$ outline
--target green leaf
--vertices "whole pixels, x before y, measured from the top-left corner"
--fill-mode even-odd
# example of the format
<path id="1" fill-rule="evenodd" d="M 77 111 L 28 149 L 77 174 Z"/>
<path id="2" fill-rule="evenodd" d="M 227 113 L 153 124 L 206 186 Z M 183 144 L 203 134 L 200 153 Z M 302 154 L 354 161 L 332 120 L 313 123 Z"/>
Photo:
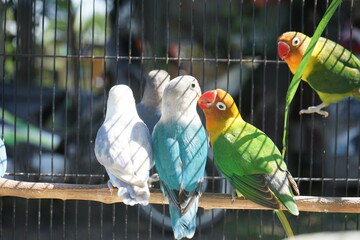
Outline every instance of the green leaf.
<path id="1" fill-rule="evenodd" d="M 287 138 L 287 133 L 288 113 L 290 105 L 296 92 L 300 82 L 305 69 L 308 63 L 313 50 L 319 38 L 325 29 L 328 23 L 338 7 L 341 4 L 342 0 L 333 0 L 330 5 L 327 9 L 324 15 L 316 29 L 312 37 L 309 45 L 306 50 L 302 59 L 292 79 L 287 92 L 286 98 L 286 102 L 284 120 L 283 143 L 282 141 L 283 147 L 282 156 L 285 157 L 286 146 Z"/>

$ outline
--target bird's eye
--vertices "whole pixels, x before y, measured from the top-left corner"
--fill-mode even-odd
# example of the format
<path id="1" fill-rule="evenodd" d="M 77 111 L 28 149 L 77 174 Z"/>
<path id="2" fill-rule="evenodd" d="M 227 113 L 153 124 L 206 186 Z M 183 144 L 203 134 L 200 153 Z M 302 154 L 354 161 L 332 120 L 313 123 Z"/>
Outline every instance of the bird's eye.
<path id="1" fill-rule="evenodd" d="M 226 105 L 222 102 L 218 102 L 216 105 L 217 108 L 222 111 L 226 110 Z"/>
<path id="2" fill-rule="evenodd" d="M 296 38 L 293 38 L 292 43 L 293 46 L 295 47 L 299 45 L 300 43 L 300 39 L 298 37 L 294 37 Z"/>
<path id="3" fill-rule="evenodd" d="M 191 88 L 195 88 L 196 86 L 195 82 L 194 84 L 193 82 L 191 85 Z"/>

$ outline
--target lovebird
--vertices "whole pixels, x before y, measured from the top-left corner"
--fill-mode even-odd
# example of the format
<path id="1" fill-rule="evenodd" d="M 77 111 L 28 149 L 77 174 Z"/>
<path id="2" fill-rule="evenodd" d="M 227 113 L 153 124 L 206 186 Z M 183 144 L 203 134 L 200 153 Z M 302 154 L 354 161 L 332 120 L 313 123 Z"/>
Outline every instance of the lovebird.
<path id="1" fill-rule="evenodd" d="M 5 174 L 7 166 L 7 159 L 6 148 L 4 143 L 2 139 L 0 137 L 0 177 L 3 177 Z"/>
<path id="2" fill-rule="evenodd" d="M 285 215 L 279 208 L 282 204 L 292 215 L 298 215 L 299 213 L 297 206 L 293 198 L 294 194 L 299 195 L 299 190 L 293 178 L 289 172 L 280 152 L 273 142 L 265 133 L 243 120 L 231 95 L 221 89 L 215 89 L 217 90 L 207 91 L 199 98 L 198 103 L 200 107 L 203 111 L 206 119 L 206 129 L 209 135 L 211 144 L 213 151 L 215 164 L 219 170 L 235 189 L 237 193 L 258 204 L 274 209 L 288 236 L 292 237 L 293 233 Z"/>
<path id="3" fill-rule="evenodd" d="M 161 190 L 169 202 L 169 209 L 172 226 L 175 238 L 180 239 L 185 237 L 189 238 L 193 238 L 196 228 L 196 216 L 199 198 L 202 192 L 202 185 L 207 156 L 208 144 L 206 133 L 196 109 L 197 100 L 201 93 L 198 81 L 192 76 L 187 75 L 174 78 L 169 82 L 164 91 L 161 112 L 161 117 L 159 121 L 155 126 L 152 137 L 155 165 L 159 175 Z"/>
<path id="4" fill-rule="evenodd" d="M 360 101 L 360 60 L 352 53 L 340 45 L 328 39 L 321 37 L 316 44 L 302 78 L 302 80 L 308 83 L 311 87 L 319 96 L 322 102 L 320 105 L 301 110 L 299 114 L 310 113 L 317 113 L 327 117 L 328 113 L 321 109 L 332 103 L 338 102 L 347 97 L 353 97 Z M 278 53 L 280 58 L 285 61 L 294 75 L 309 43 L 311 38 L 299 32 L 287 32 L 278 37 Z"/>
<path id="5" fill-rule="evenodd" d="M 136 204 L 148 205 L 150 194 L 148 186 L 149 174 L 149 170 L 153 167 L 154 163 L 152 156 L 151 136 L 147 127 L 137 114 L 135 100 L 131 89 L 125 85 L 116 85 L 110 89 L 107 104 L 106 116 L 104 122 L 99 129 L 96 136 L 94 149 L 96 158 L 105 168 L 109 176 L 108 186 L 112 190 L 113 186 L 118 188 L 118 197 L 123 196 L 123 202 L 128 205 L 134 206 Z"/>
<path id="6" fill-rule="evenodd" d="M 155 125 L 159 120 L 161 115 L 161 109 L 162 97 L 164 89 L 170 80 L 170 75 L 164 70 L 157 70 L 157 69 L 149 72 L 146 82 L 144 93 L 142 98 L 140 102 L 136 106 L 139 117 L 142 119 L 149 129 L 151 134 Z"/>

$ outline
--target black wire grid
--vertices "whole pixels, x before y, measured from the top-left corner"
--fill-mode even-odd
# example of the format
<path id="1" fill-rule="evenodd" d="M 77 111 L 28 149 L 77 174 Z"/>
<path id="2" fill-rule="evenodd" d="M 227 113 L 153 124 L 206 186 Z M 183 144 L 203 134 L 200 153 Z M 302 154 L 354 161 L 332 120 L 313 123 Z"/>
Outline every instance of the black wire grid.
<path id="1" fill-rule="evenodd" d="M 244 119 L 261 129 L 281 148 L 285 95 L 292 76 L 285 63 L 278 59 L 276 39 L 283 32 L 291 30 L 300 31 L 311 36 L 330 1 L 256 0 L 252 1 L 190 0 L 99 0 L 47 1 L 36 0 L 22 1 L 1 0 L 0 7 L 1 135 L 5 140 L 9 160 L 6 178 L 24 181 L 94 184 L 106 183 L 107 176 L 93 154 L 93 144 L 97 130 L 104 118 L 108 90 L 115 84 L 126 84 L 132 87 L 137 101 L 141 98 L 146 74 L 153 69 L 166 69 L 172 78 L 182 74 L 191 74 L 197 78 L 204 92 L 211 89 L 223 88 L 234 96 Z M 298 116 L 298 110 L 319 103 L 317 95 L 305 84 L 301 84 L 291 107 L 286 161 L 299 186 L 301 194 L 311 196 L 360 196 L 360 102 L 348 99 L 327 108 L 331 115 L 325 119 L 317 115 Z M 120 203 L 109 205 L 87 201 L 32 200 L 4 196 L 0 200 L 0 239 L 174 239 L 167 222 L 167 206 L 153 205 L 147 208 L 126 206 Z M 228 210 L 199 210 L 199 226 L 193 239 L 280 239 L 286 236 L 273 211 Z M 343 2 L 326 29 L 325 36 L 344 45 L 360 56 L 360 40 L 357 35 L 360 31 L 360 2 L 348 0 Z M 298 217 L 287 215 L 295 234 L 329 231 L 359 230 L 360 214 L 311 213 L 301 212 Z M 229 193 L 230 189 L 212 163 L 208 160 L 206 192 Z"/>

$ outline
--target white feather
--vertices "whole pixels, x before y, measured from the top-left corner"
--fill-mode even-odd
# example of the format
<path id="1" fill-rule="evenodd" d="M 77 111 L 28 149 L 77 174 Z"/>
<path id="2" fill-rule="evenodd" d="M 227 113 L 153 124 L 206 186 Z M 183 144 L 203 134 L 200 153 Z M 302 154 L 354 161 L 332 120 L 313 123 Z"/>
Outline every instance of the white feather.
<path id="1" fill-rule="evenodd" d="M 163 94 L 162 111 L 161 121 L 164 121 L 174 119 L 180 119 L 186 120 L 185 118 L 189 118 L 187 120 L 191 120 L 195 116 L 197 116 L 196 104 L 198 99 L 201 94 L 201 90 L 197 80 L 193 76 L 187 75 L 182 75 L 184 76 L 179 76 L 171 80 L 167 85 L 165 89 Z"/>
<path id="2" fill-rule="evenodd" d="M 152 159 L 151 138 L 149 131 L 145 124 L 139 117 L 136 111 L 135 102 L 131 89 L 125 85 L 117 85 L 110 90 L 107 105 L 107 110 L 105 120 L 103 124 L 98 131 L 95 142 L 95 154 L 97 159 L 106 169 L 109 175 L 111 184 L 119 189 L 118 192 L 119 196 L 123 195 L 124 199 L 124 203 L 132 205 L 139 203 L 147 206 L 150 194 L 147 183 L 149 176 L 149 171 L 154 164 Z"/>

